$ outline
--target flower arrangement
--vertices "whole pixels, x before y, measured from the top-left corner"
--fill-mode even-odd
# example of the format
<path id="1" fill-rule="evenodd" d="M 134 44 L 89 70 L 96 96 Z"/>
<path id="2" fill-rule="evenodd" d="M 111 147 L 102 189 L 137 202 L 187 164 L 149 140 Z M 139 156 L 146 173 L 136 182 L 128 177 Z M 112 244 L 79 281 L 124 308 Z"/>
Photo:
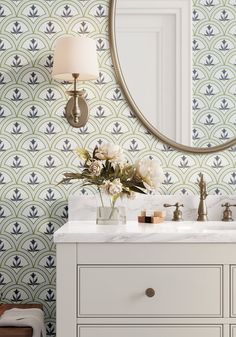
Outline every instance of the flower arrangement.
<path id="1" fill-rule="evenodd" d="M 102 195 L 102 193 L 106 193 L 110 198 L 112 207 L 114 207 L 116 200 L 121 197 L 126 196 L 129 198 L 133 198 L 137 192 L 145 194 L 150 190 L 154 190 L 159 187 L 162 180 L 163 172 L 157 160 L 145 159 L 138 160 L 134 165 L 128 163 L 124 158 L 122 148 L 118 145 L 107 143 L 99 146 L 96 146 L 91 155 L 86 149 L 80 148 L 76 148 L 76 153 L 84 162 L 84 167 L 81 173 L 64 173 L 64 179 L 60 182 L 68 182 L 72 180 L 81 180 L 83 186 L 96 185 L 101 196 L 102 206 L 104 206 Z"/>

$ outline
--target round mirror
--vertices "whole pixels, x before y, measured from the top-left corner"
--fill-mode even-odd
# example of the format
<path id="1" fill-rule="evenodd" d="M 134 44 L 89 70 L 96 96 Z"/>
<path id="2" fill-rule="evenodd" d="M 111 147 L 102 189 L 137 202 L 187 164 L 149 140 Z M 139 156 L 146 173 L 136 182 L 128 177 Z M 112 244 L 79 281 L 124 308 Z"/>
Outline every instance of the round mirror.
<path id="1" fill-rule="evenodd" d="M 122 89 L 124 95 L 132 110 L 136 114 L 147 129 L 168 145 L 179 150 L 194 153 L 208 153 L 220 151 L 232 146 L 236 143 L 236 132 L 235 127 L 236 121 L 235 88 L 233 72 L 229 67 L 235 67 L 232 54 L 234 50 L 222 35 L 225 31 L 234 38 L 233 26 L 226 19 L 223 24 L 220 14 L 225 15 L 225 10 L 218 8 L 218 13 L 214 10 L 212 15 L 224 29 L 217 29 L 216 25 L 206 21 L 203 14 L 204 5 L 200 3 L 193 8 L 190 0 L 173 1 L 163 0 L 116 0 L 111 2 L 110 9 L 110 40 L 112 59 L 118 81 Z M 225 29 L 226 24 L 230 29 Z"/>

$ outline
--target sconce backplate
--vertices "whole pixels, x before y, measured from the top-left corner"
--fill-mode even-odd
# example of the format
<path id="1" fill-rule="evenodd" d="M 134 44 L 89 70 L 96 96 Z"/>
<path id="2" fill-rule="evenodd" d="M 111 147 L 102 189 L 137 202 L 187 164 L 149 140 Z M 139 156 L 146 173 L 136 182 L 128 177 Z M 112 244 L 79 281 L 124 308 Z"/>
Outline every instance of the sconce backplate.
<path id="1" fill-rule="evenodd" d="M 68 122 L 72 127 L 77 128 L 83 127 L 87 122 L 88 120 L 88 106 L 86 101 L 83 97 L 79 96 L 76 99 L 78 100 L 78 104 L 80 109 L 81 115 L 77 124 L 74 120 L 74 118 L 72 112 L 74 104 L 74 97 L 71 97 L 67 103 L 67 104 L 65 108 L 65 116 Z"/>

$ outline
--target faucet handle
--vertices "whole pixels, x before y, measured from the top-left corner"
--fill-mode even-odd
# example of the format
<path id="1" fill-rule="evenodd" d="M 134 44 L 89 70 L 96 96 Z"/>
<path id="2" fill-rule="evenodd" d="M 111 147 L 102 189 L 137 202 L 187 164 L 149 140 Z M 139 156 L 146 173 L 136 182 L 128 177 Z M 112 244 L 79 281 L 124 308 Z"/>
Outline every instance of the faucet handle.
<path id="1" fill-rule="evenodd" d="M 182 215 L 182 211 L 178 208 L 183 207 L 184 207 L 184 205 L 177 202 L 178 203 L 173 204 L 175 205 L 166 204 L 166 203 L 162 205 L 165 207 L 176 207 L 176 208 L 173 213 L 173 216 L 172 221 L 183 221 Z"/>
<path id="2" fill-rule="evenodd" d="M 225 209 L 223 212 L 223 216 L 222 221 L 233 221 L 232 215 L 232 211 L 231 211 L 230 207 L 236 207 L 236 205 L 230 204 L 227 202 L 226 203 L 221 205 L 221 206 L 226 208 Z"/>

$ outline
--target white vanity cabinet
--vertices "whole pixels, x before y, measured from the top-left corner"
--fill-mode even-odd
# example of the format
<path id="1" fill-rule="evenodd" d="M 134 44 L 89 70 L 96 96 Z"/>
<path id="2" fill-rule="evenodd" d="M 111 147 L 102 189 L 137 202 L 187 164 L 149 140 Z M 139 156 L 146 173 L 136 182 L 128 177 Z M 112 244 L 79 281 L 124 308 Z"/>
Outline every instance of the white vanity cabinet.
<path id="1" fill-rule="evenodd" d="M 227 237 L 221 234 L 212 233 L 178 234 L 158 232 L 158 225 L 146 226 L 97 226 L 91 223 L 71 223 L 65 225 L 55 233 L 55 239 L 57 251 L 57 337 L 236 337 L 236 234 Z"/>

